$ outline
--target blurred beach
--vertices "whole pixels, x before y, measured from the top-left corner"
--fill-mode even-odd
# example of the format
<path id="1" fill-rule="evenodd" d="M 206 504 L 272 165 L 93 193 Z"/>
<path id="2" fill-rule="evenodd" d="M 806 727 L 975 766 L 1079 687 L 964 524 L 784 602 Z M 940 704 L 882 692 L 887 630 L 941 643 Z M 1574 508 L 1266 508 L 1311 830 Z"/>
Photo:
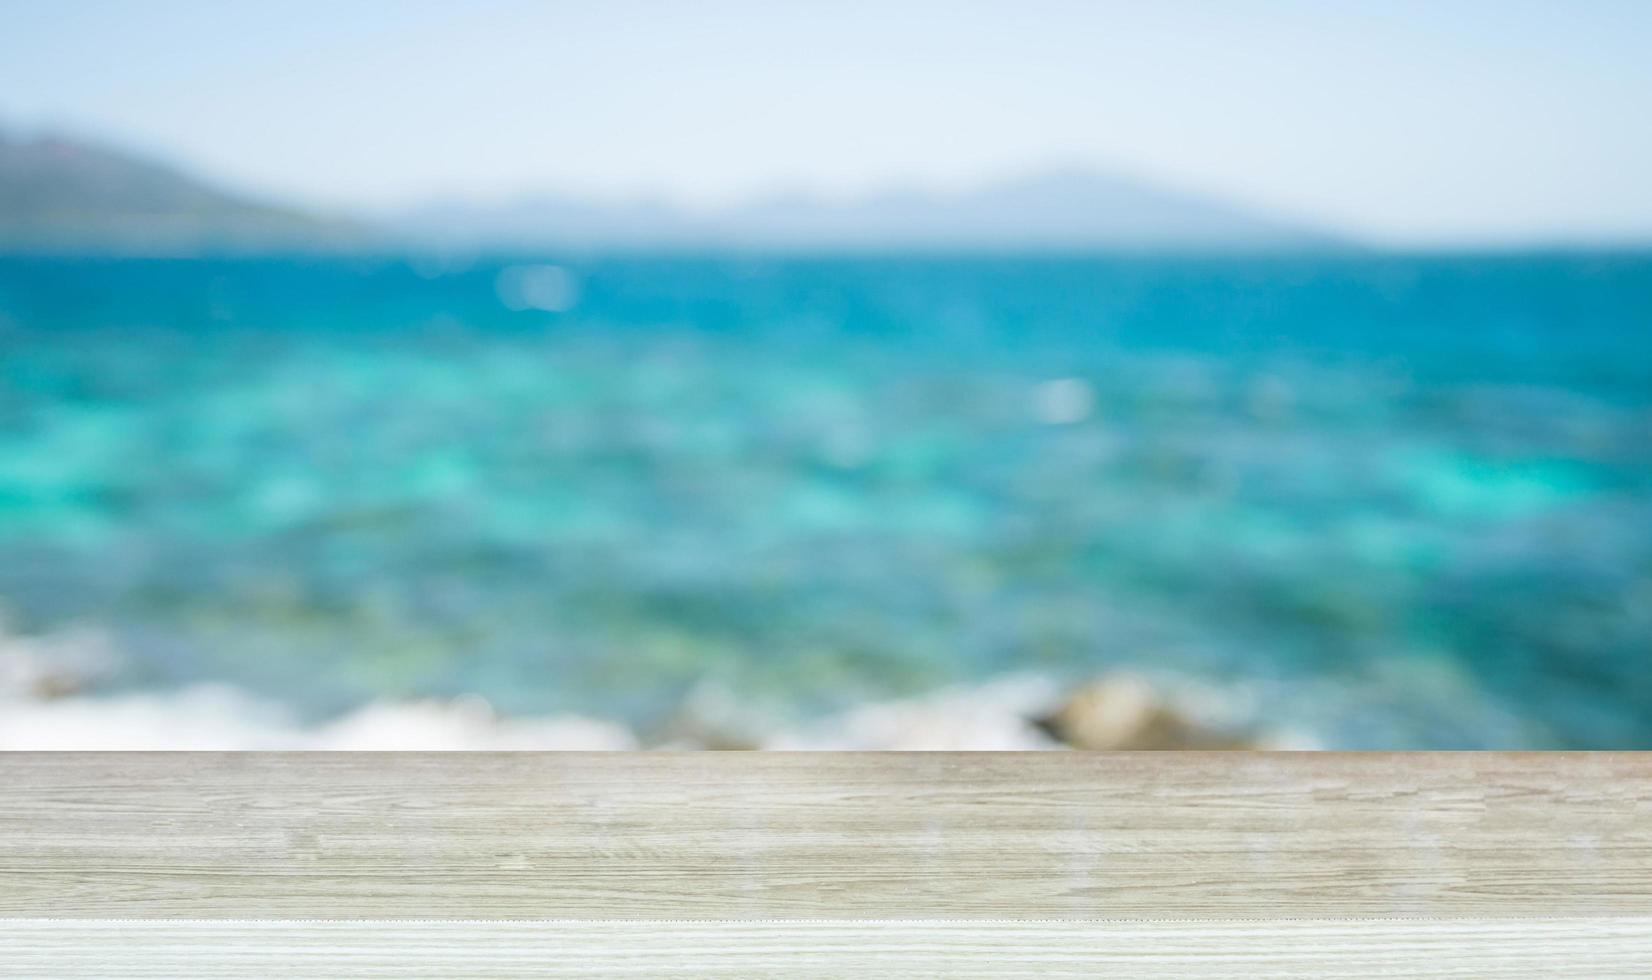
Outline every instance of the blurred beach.
<path id="1" fill-rule="evenodd" d="M 1652 257 L 1638 253 L 1411 255 L 1345 250 L 1299 255 L 777 255 L 413 254 L 170 259 L 10 256 L 0 269 L 0 747 L 1052 747 L 1075 742 L 1036 724 L 1098 680 L 1126 686 L 1106 710 L 1143 713 L 1133 690 L 1195 729 L 1278 745 L 1338 748 L 1626 748 L 1652 745 Z"/>
<path id="2" fill-rule="evenodd" d="M 1313 5 L 1270 0 L 844 4 L 452 3 L 23 3 L 0 30 L 0 748 L 1007 748 L 1652 749 L 1652 98 L 1652 5 L 1595 0 L 1559 5 L 1443 0 Z"/>

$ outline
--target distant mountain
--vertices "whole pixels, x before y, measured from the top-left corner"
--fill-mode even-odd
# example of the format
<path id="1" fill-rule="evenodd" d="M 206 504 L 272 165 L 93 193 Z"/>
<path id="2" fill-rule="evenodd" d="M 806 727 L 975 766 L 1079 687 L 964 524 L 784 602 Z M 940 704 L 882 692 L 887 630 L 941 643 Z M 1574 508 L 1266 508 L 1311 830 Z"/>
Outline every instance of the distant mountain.
<path id="1" fill-rule="evenodd" d="M 0 248 L 11 250 L 64 250 L 130 253 L 162 253 L 346 246 L 365 238 L 360 226 L 240 196 L 214 187 L 160 162 L 76 139 L 54 136 L 15 139 L 0 131 Z"/>
<path id="2" fill-rule="evenodd" d="M 317 215 L 224 190 L 163 163 L 80 139 L 51 136 L 19 140 L 0 131 L 0 250 L 49 250 L 163 254 L 231 251 L 453 247 L 482 250 L 590 249 L 601 250 L 723 248 L 769 250 L 1016 250 L 1219 251 L 1314 249 L 1346 245 L 1326 234 L 1212 198 L 1091 172 L 1068 171 L 995 183 L 960 194 L 895 189 L 855 200 L 833 201 L 801 195 L 773 198 L 702 215 L 654 201 L 612 202 L 549 196 L 490 203 L 454 201 L 433 204 L 370 223 Z"/>
<path id="3" fill-rule="evenodd" d="M 985 250 L 1087 249 L 1167 251 L 1210 250 L 1274 250 L 1334 247 L 1347 244 L 1316 230 L 1263 216 L 1215 199 L 1110 176 L 1072 171 L 995 183 L 970 192 L 947 194 L 918 191 L 891 191 L 842 203 L 800 195 L 766 200 L 707 215 L 688 214 L 656 201 L 607 205 L 577 199 L 545 197 L 487 204 L 450 202 L 418 209 L 390 220 L 393 229 L 415 238 L 475 247 L 537 248 L 725 247 L 792 250 L 819 249 L 882 250 L 886 249 Z"/>

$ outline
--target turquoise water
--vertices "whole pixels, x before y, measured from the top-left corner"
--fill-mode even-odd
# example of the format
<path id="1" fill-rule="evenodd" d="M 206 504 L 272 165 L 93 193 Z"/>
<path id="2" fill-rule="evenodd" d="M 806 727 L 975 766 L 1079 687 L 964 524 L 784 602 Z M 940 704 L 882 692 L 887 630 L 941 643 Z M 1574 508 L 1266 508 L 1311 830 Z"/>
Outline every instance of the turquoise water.
<path id="1" fill-rule="evenodd" d="M 560 258 L 508 262 L 443 259 L 0 260 L 0 603 L 13 630 L 31 633 L 92 625 L 121 652 L 109 690 L 228 681 L 323 717 L 374 698 L 480 692 L 507 713 L 583 710 L 646 723 L 706 680 L 776 712 L 800 714 L 1028 669 L 1073 678 L 1116 667 L 1168 672 L 1246 694 L 1264 715 L 1312 728 L 1333 746 L 1652 747 L 1652 256 L 1215 258 Z"/>

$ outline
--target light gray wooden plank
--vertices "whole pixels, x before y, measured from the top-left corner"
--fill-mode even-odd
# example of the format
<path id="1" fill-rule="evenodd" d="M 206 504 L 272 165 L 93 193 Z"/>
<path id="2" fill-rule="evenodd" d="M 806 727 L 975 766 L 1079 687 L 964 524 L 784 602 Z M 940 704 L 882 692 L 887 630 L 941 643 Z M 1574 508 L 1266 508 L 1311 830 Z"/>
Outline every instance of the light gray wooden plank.
<path id="1" fill-rule="evenodd" d="M 648 922 L 458 922 L 0 921 L 0 977 L 57 980 L 98 977 L 307 978 L 405 977 L 492 980 L 530 977 L 861 978 L 936 977 L 1056 978 L 1061 977 L 1203 978 L 1239 976 L 1457 978 L 1644 977 L 1652 975 L 1652 919 L 1599 918 L 1516 922 L 1501 920 L 1028 922 L 888 921 Z"/>
<path id="2" fill-rule="evenodd" d="M 89 918 L 958 918 L 1111 919 L 1362 916 L 1476 918 L 1652 916 L 1652 756 L 1641 754 L 538 754 L 39 754 L 0 754 L 0 916 Z"/>

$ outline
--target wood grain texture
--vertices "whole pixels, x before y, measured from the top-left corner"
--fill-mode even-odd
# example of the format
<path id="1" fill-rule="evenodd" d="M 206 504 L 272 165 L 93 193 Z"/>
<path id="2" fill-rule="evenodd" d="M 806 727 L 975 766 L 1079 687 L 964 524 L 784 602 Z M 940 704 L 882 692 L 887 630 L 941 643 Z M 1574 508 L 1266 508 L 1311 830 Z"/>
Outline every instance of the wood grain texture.
<path id="1" fill-rule="evenodd" d="M 1367 917 L 1505 920 L 1526 917 L 1652 917 L 1652 754 L 1079 754 L 253 754 L 26 753 L 0 755 L 0 918 L 368 919 L 832 919 L 1211 920 Z"/>
<path id="2" fill-rule="evenodd" d="M 665 922 L 192 922 L 0 921 L 0 977 L 57 980 L 76 978 L 325 978 L 386 977 L 497 980 L 532 977 L 858 978 L 945 977 L 1046 978 L 1113 976 L 1139 978 L 1324 977 L 1457 978 L 1652 977 L 1652 919 L 1610 918 L 1524 922 L 1476 920 L 1412 921 L 1018 923 L 953 921 L 701 923 Z"/>

